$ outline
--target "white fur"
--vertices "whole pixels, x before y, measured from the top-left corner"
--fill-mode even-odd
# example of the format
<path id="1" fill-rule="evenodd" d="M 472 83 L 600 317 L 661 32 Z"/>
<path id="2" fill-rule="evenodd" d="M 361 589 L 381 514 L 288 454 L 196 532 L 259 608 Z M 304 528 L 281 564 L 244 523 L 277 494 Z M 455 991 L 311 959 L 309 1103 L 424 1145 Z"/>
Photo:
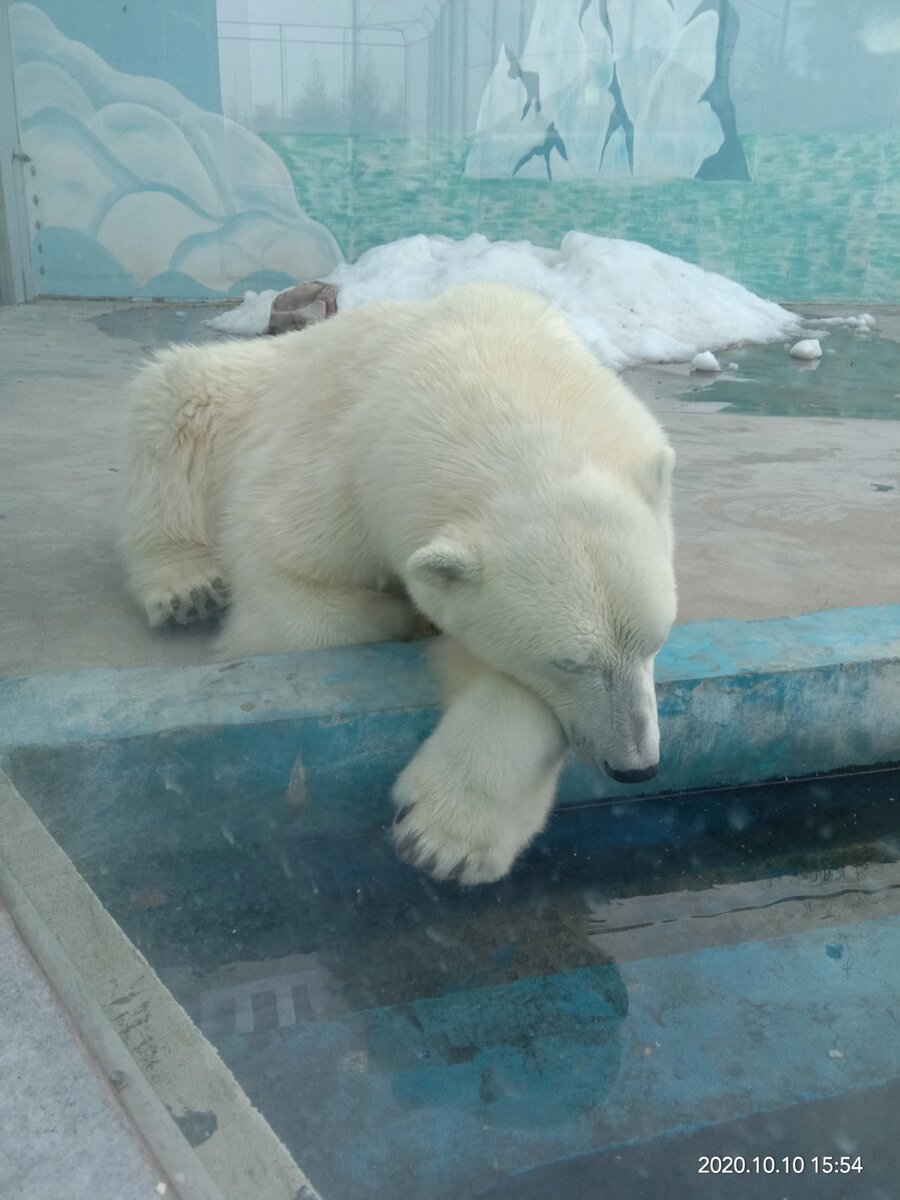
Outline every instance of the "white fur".
<path id="1" fill-rule="evenodd" d="M 131 585 L 153 624 L 193 617 L 231 598 L 218 650 L 224 658 L 411 637 L 421 633 L 426 618 L 448 634 L 442 660 L 448 698 L 445 718 L 397 782 L 395 838 L 405 854 L 437 875 L 474 883 L 500 878 L 546 820 L 567 745 L 614 772 L 652 771 L 659 751 L 652 661 L 676 614 L 669 496 L 674 456 L 658 423 L 617 377 L 599 365 L 549 305 L 535 295 L 496 285 L 461 286 L 425 303 L 375 305 L 339 314 L 326 323 L 273 339 L 166 350 L 138 376 L 132 400 L 124 545 Z"/>
<path id="2" fill-rule="evenodd" d="M 439 879 L 456 878 L 463 886 L 497 880 L 508 872 L 518 854 L 546 824 L 568 746 L 562 728 L 549 708 L 535 694 L 508 677 L 485 669 L 459 642 L 441 637 L 434 659 L 442 681 L 447 711 L 435 731 L 397 780 L 392 794 L 398 815 L 391 834 L 401 855 Z"/>

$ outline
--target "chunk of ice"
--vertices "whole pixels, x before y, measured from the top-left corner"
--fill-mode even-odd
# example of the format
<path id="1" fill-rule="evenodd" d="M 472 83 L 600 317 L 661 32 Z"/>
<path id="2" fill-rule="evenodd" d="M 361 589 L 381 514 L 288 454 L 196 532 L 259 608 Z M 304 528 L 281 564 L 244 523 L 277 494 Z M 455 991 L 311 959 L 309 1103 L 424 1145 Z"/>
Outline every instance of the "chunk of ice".
<path id="1" fill-rule="evenodd" d="M 797 342 L 790 348 L 790 355 L 795 358 L 809 361 L 818 359 L 822 357 L 822 348 L 818 339 L 804 339 Z"/>
<path id="2" fill-rule="evenodd" d="M 721 371 L 721 366 L 713 353 L 709 351 L 705 351 L 697 354 L 691 360 L 690 367 L 692 371 L 717 372 Z"/>

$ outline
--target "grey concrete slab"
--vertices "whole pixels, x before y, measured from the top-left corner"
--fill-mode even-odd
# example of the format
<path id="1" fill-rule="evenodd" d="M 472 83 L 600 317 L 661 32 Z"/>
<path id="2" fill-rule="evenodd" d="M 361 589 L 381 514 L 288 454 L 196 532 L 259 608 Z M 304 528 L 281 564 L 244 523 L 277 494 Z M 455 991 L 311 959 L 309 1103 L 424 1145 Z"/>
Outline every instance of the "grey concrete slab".
<path id="1" fill-rule="evenodd" d="M 88 1150 L 102 1149 L 101 1135 L 111 1141 L 137 1137 L 135 1127 L 167 1171 L 179 1196 L 196 1200 L 318 1200 L 315 1191 L 219 1057 L 95 893 L 83 875 L 4 774 L 0 773 L 0 826 L 3 830 L 0 889 L 3 900 L 105 1078 L 116 1082 L 116 1095 L 134 1126 L 115 1124 L 115 1113 L 99 1114 L 97 1137 L 88 1137 Z M 50 1173 L 46 1200 L 105 1200 L 106 1193 L 69 1189 L 67 1179 L 68 1146 L 63 1145 Z M 26 1111 L 40 1116 L 48 1106 L 46 1092 L 53 1080 L 44 1080 L 34 1094 L 25 1097 Z M 72 1110 L 78 1112 L 85 1081 L 76 1076 L 61 1093 Z M 157 1179 L 156 1195 L 171 1196 L 174 1191 L 165 1179 Z M 141 1182 L 125 1160 L 120 1173 L 123 1179 Z M 18 1194 L 0 1190 L 3 1200 L 18 1200 Z M 20 976 L 13 965 L 9 973 L 14 985 Z M 122 1200 L 132 1200 L 132 1192 L 121 1192 Z"/>
<path id="2" fill-rule="evenodd" d="M 103 1079 L 81 1044 L 41 972 L 18 935 L 7 913 L 0 909 L 0 1102 L 0 1195 L 15 1200 L 153 1200 L 161 1196 L 178 1200 L 171 1182 L 165 1178 L 119 1106 L 109 1083 Z"/>
<path id="3" fill-rule="evenodd" d="M 836 608 L 897 603 L 900 596 L 900 423 L 892 421 L 745 416 L 710 412 L 670 396 L 674 372 L 647 370 L 635 382 L 668 430 L 679 456 L 675 497 L 676 558 L 681 622 L 723 617 L 761 619 Z"/>

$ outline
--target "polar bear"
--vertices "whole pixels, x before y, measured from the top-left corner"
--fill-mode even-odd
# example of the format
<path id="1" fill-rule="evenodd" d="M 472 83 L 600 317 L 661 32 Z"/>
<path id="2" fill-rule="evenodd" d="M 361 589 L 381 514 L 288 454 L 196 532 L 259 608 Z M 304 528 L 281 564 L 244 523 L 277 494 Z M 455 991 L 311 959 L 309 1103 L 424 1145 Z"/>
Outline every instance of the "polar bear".
<path id="1" fill-rule="evenodd" d="M 676 616 L 670 489 L 675 456 L 659 423 L 618 377 L 600 365 L 546 300 L 530 293 L 497 284 L 467 284 L 420 303 L 374 303 L 277 339 L 169 348 L 143 369 L 135 383 L 130 418 L 123 545 L 130 582 L 152 625 L 189 620 L 228 603 L 216 656 L 222 659 L 415 637 L 429 621 L 441 632 L 434 657 L 442 681 L 445 710 L 439 725 L 395 783 L 393 836 L 400 855 L 440 879 L 454 878 L 467 885 L 500 879 L 547 821 L 565 755 L 570 748 L 618 781 L 643 782 L 656 774 L 659 750 L 653 662 Z"/>

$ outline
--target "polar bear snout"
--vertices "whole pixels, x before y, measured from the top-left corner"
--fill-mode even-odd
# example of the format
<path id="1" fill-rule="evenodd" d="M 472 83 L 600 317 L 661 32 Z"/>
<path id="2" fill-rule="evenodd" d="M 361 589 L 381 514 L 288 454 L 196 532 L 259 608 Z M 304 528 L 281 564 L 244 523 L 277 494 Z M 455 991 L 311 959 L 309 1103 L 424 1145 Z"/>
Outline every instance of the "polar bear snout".
<path id="1" fill-rule="evenodd" d="M 624 761 L 619 761 L 618 765 L 613 765 L 594 743 L 576 734 L 569 737 L 570 747 L 597 771 L 601 771 L 617 782 L 628 784 L 640 784 L 652 779 L 657 775 L 659 763 L 658 739 L 650 739 L 651 743 L 643 752 L 639 750 L 622 757 Z"/>
<path id="2" fill-rule="evenodd" d="M 628 784 L 636 784 L 648 781 L 656 776 L 658 768 L 658 762 L 641 769 L 634 769 L 618 770 L 611 767 L 609 763 L 604 760 L 603 769 L 608 776 L 618 782 Z"/>
<path id="3" fill-rule="evenodd" d="M 604 752 L 595 740 L 574 729 L 566 730 L 567 739 L 572 750 L 594 768 L 618 782 L 629 784 L 636 784 L 648 781 L 656 776 L 659 764 L 658 728 L 654 722 L 652 730 L 648 728 L 646 741 L 643 746 L 637 745 L 630 753 L 622 754 L 617 765 L 613 765 Z"/>
<path id="4" fill-rule="evenodd" d="M 652 660 L 611 673 L 607 677 L 585 678 L 578 681 L 568 712 L 562 722 L 571 749 L 595 769 L 620 783 L 639 784 L 654 778 L 658 771 L 660 755 L 660 739 Z"/>

